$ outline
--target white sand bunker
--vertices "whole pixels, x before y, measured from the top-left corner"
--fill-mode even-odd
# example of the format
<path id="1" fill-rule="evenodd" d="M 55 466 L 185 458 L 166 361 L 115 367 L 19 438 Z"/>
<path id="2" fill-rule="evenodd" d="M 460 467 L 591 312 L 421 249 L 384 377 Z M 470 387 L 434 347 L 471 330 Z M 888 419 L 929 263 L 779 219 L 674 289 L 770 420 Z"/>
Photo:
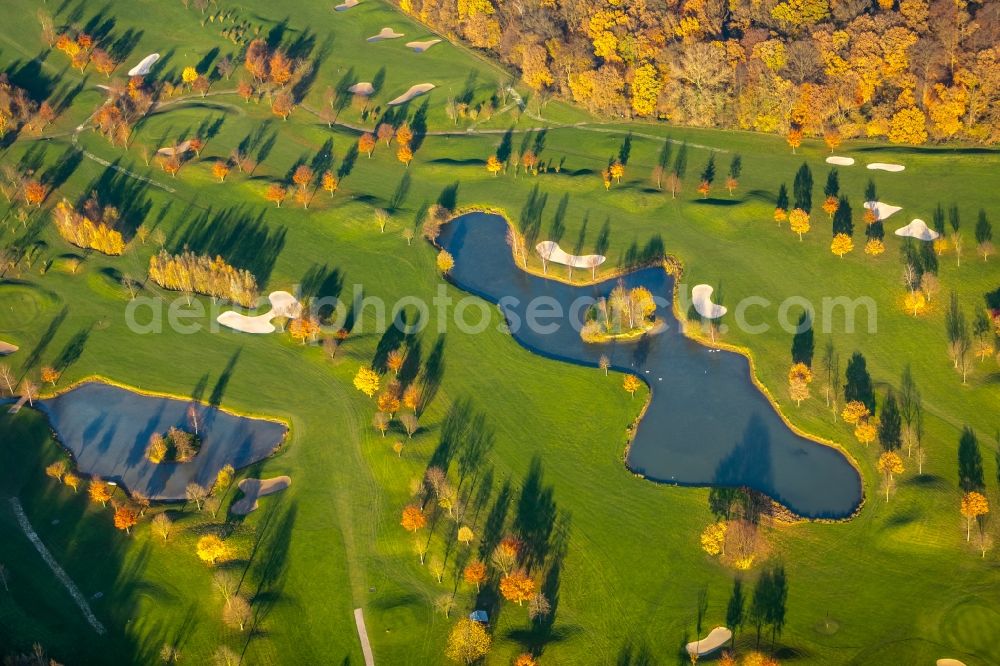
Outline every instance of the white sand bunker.
<path id="1" fill-rule="evenodd" d="M 432 39 L 425 41 L 413 41 L 406 43 L 406 46 L 414 50 L 415 52 L 420 53 L 424 52 L 436 44 L 442 41 L 439 39 Z"/>
<path id="2" fill-rule="evenodd" d="M 606 261 L 606 256 L 593 254 L 589 255 L 572 255 L 567 253 L 561 249 L 557 242 L 553 241 L 544 241 L 536 244 L 536 250 L 543 259 L 564 265 L 571 266 L 577 268 L 594 268 L 602 264 Z"/>
<path id="3" fill-rule="evenodd" d="M 404 33 L 399 33 L 388 27 L 383 27 L 379 33 L 370 37 L 365 41 L 370 42 L 376 42 L 384 40 L 400 38 L 404 36 Z"/>
<path id="4" fill-rule="evenodd" d="M 375 91 L 372 82 L 360 82 L 348 87 L 348 91 L 353 94 L 365 96 L 371 96 Z"/>
<path id="5" fill-rule="evenodd" d="M 957 659 L 951 658 L 942 658 L 937 660 L 936 661 L 936 666 L 966 666 L 965 663 Z"/>
<path id="6" fill-rule="evenodd" d="M 697 313 L 702 317 L 708 319 L 716 319 L 721 317 L 726 314 L 727 308 L 712 302 L 711 297 L 714 290 L 712 286 L 705 284 L 700 284 L 692 287 L 692 303 Z"/>
<path id="7" fill-rule="evenodd" d="M 686 650 L 689 654 L 696 655 L 700 657 L 711 653 L 725 645 L 732 637 L 732 631 L 725 627 L 716 627 L 703 639 L 686 644 Z"/>
<path id="8" fill-rule="evenodd" d="M 165 147 L 158 149 L 157 154 L 161 155 L 170 156 L 182 155 L 190 149 L 191 144 L 191 140 L 186 140 L 175 146 Z"/>
<path id="9" fill-rule="evenodd" d="M 828 156 L 825 161 L 830 164 L 845 166 L 849 166 L 854 165 L 855 161 L 854 158 L 839 156 Z"/>
<path id="10" fill-rule="evenodd" d="M 13 353 L 19 350 L 19 346 L 0 340 L 0 356 L 5 356 Z"/>
<path id="11" fill-rule="evenodd" d="M 390 106 L 392 106 L 404 104 L 421 95 L 426 93 L 435 88 L 435 85 L 430 83 L 421 83 L 410 87 L 405 93 L 386 103 Z"/>
<path id="12" fill-rule="evenodd" d="M 279 317 L 296 318 L 301 312 L 301 305 L 293 295 L 284 291 L 274 291 L 268 297 L 271 307 L 270 311 L 261 315 L 251 316 L 245 315 L 235 311 L 228 311 L 220 314 L 217 318 L 218 323 L 241 332 L 257 334 L 266 334 L 274 332 L 276 329 L 272 322 L 272 318 Z"/>
<path id="13" fill-rule="evenodd" d="M 359 0 L 345 0 L 345 2 L 339 4 L 334 7 L 335 11 L 345 11 L 359 4 Z"/>
<path id="14" fill-rule="evenodd" d="M 895 235 L 903 237 L 909 237 L 924 241 L 932 241 L 937 239 L 940 234 L 929 228 L 923 220 L 919 219 L 914 219 L 907 225 L 895 231 Z"/>
<path id="15" fill-rule="evenodd" d="M 894 206 L 879 202 L 870 202 L 865 202 L 864 207 L 874 212 L 878 220 L 884 220 L 902 209 L 901 207 Z"/>
<path id="16" fill-rule="evenodd" d="M 866 167 L 871 170 L 881 170 L 891 172 L 900 172 L 904 170 L 905 166 L 897 164 L 887 163 L 870 163 Z"/>
<path id="17" fill-rule="evenodd" d="M 268 479 L 257 479 L 249 478 L 241 480 L 238 485 L 239 489 L 243 492 L 243 497 L 232 504 L 230 511 L 237 515 L 247 515 L 258 508 L 258 498 L 284 490 L 290 486 L 292 480 L 287 476 L 281 476 Z"/>
<path id="18" fill-rule="evenodd" d="M 128 76 L 145 76 L 150 72 L 152 65 L 156 63 L 160 57 L 159 53 L 154 53 L 147 56 L 134 67 L 128 71 Z"/>

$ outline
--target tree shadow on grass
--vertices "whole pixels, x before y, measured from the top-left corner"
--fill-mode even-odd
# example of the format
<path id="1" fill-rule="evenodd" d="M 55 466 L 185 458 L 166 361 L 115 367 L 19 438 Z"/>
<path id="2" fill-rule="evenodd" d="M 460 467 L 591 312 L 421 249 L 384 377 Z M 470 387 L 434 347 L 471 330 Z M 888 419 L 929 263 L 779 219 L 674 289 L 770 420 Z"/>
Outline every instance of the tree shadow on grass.
<path id="1" fill-rule="evenodd" d="M 176 252 L 187 248 L 196 253 L 222 256 L 225 261 L 239 268 L 248 270 L 255 275 L 260 286 L 267 284 L 274 265 L 285 244 L 286 230 L 283 226 L 273 230 L 264 222 L 265 212 L 255 211 L 249 206 L 242 205 L 216 211 L 210 207 L 194 217 L 170 244 Z"/>
<path id="2" fill-rule="evenodd" d="M 63 153 L 41 176 L 42 182 L 48 186 L 51 192 L 53 192 L 65 183 L 76 170 L 82 162 L 84 158 L 83 153 L 70 145 Z"/>
<path id="3" fill-rule="evenodd" d="M 702 198 L 696 199 L 690 202 L 699 205 L 725 207 L 735 206 L 743 203 L 743 199 L 726 199 L 711 197 L 707 198 Z"/>
<path id="4" fill-rule="evenodd" d="M 614 662 L 615 666 L 654 666 L 660 663 L 646 642 L 642 642 L 637 645 L 630 639 L 620 648 Z"/>
<path id="5" fill-rule="evenodd" d="M 133 237 L 137 228 L 142 224 L 152 207 L 152 203 L 147 195 L 149 184 L 130 176 L 124 172 L 131 170 L 131 164 L 122 167 L 117 159 L 111 166 L 106 168 L 99 177 L 91 182 L 81 195 L 76 204 L 79 210 L 91 195 L 95 195 L 101 207 L 114 206 L 120 215 L 114 227 L 128 240 Z"/>
<path id="6" fill-rule="evenodd" d="M 38 342 L 27 357 L 21 367 L 22 373 L 26 373 L 32 369 L 38 363 L 67 317 L 69 311 L 69 307 L 64 305 L 60 312 L 56 314 L 40 337 Z"/>
<path id="7" fill-rule="evenodd" d="M 424 366 L 422 373 L 422 392 L 420 410 L 422 413 L 436 396 L 444 377 L 445 367 L 444 351 L 445 347 L 445 334 L 441 333 L 437 338 Z"/>
<path id="8" fill-rule="evenodd" d="M 208 401 L 211 406 L 219 408 L 238 361 L 242 352 L 242 346 L 232 354 L 223 370 L 220 374 L 212 390 Z"/>
<path id="9" fill-rule="evenodd" d="M 91 325 L 80 328 L 66 344 L 57 356 L 52 366 L 61 373 L 63 373 L 79 360 L 85 348 L 94 325 Z"/>
<path id="10" fill-rule="evenodd" d="M 304 300 L 308 300 L 312 314 L 316 316 L 324 323 L 329 323 L 331 317 L 337 312 L 344 283 L 344 275 L 339 268 L 331 268 L 327 265 L 313 264 L 301 278 L 299 287 L 300 297 Z"/>
<path id="11" fill-rule="evenodd" d="M 277 605 L 285 600 L 284 590 L 288 569 L 288 555 L 297 513 L 297 504 L 292 499 L 285 507 L 279 502 L 274 502 L 268 518 L 260 530 L 260 536 L 255 545 L 253 555 L 247 567 L 248 574 L 255 587 L 252 597 L 253 614 L 244 648 L 244 654 L 251 640 L 265 633 L 263 626 L 267 618 Z"/>

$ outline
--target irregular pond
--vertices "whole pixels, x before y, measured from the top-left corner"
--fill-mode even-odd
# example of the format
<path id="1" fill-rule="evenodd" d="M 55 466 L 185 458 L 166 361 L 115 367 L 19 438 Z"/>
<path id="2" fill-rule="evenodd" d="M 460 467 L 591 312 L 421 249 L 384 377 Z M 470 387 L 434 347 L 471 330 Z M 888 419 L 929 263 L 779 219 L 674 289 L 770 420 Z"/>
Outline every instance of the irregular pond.
<path id="1" fill-rule="evenodd" d="M 55 397 L 36 402 L 36 406 L 47 416 L 61 443 L 73 453 L 77 468 L 81 473 L 115 481 L 131 491 L 139 491 L 154 500 L 184 500 L 186 486 L 193 482 L 210 489 L 219 470 L 228 463 L 238 469 L 268 457 L 283 442 L 287 429 L 282 423 L 235 415 L 214 407 L 179 399 L 145 395 L 99 382 L 88 382 Z M 198 453 L 190 462 L 153 464 L 144 454 L 152 434 L 165 432 L 171 427 L 189 428 L 186 411 L 193 403 L 199 412 L 201 445 Z"/>
<path id="2" fill-rule="evenodd" d="M 597 367 L 601 354 L 607 354 L 614 369 L 637 374 L 651 386 L 651 402 L 637 429 L 626 460 L 628 468 L 654 481 L 686 485 L 747 486 L 767 494 L 799 515 L 814 518 L 840 518 L 850 516 L 862 501 L 862 487 L 857 471 L 840 451 L 793 433 L 750 378 L 749 360 L 740 354 L 708 348 L 684 336 L 669 304 L 673 291 L 673 280 L 661 267 L 642 268 L 623 277 L 626 288 L 643 285 L 662 300 L 655 317 L 666 323 L 666 331 L 631 342 L 587 344 L 579 336 L 579 325 L 587 304 L 609 293 L 618 279 L 611 279 L 592 286 L 574 286 L 521 271 L 505 245 L 507 222 L 497 215 L 470 212 L 445 225 L 437 242 L 455 257 L 455 266 L 449 278 L 459 287 L 500 305 L 516 340 L 530 350 L 555 359 Z M 532 303 L 546 313 L 557 303 L 563 314 L 542 319 L 547 328 L 523 326 Z M 594 410 L 595 406 L 575 405 L 581 415 Z M 575 315 L 569 310 L 576 301 L 578 305 Z"/>

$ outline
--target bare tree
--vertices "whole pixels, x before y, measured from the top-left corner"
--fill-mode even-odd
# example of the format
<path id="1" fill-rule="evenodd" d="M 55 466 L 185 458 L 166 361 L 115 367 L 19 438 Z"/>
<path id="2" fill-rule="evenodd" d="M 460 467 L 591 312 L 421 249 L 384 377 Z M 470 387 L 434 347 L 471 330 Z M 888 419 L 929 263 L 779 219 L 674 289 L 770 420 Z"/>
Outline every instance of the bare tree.
<path id="1" fill-rule="evenodd" d="M 238 594 L 233 594 L 225 603 L 223 609 L 223 620 L 226 625 L 243 631 L 246 625 L 252 617 L 252 611 L 250 603 L 242 596 Z"/>
<path id="2" fill-rule="evenodd" d="M 213 655 L 213 664 L 216 666 L 239 666 L 240 662 L 240 656 L 227 646 L 220 646 Z"/>
<path id="3" fill-rule="evenodd" d="M 176 663 L 180 660 L 181 654 L 177 647 L 168 643 L 164 643 L 160 651 L 160 658 L 163 663 Z"/>
<path id="4" fill-rule="evenodd" d="M 233 59 L 228 55 L 224 57 L 217 63 L 216 68 L 220 76 L 222 76 L 229 80 L 235 69 L 235 65 Z"/>
<path id="5" fill-rule="evenodd" d="M 129 294 L 130 300 L 134 300 L 136 296 L 140 283 L 127 273 L 121 278 L 121 283 L 124 288 Z"/>
<path id="6" fill-rule="evenodd" d="M 16 383 L 16 379 L 12 370 L 7 364 L 0 364 L 0 380 L 2 380 L 7 388 L 7 392 L 13 394 Z"/>
<path id="7" fill-rule="evenodd" d="M 408 434 L 409 438 L 412 438 L 413 434 L 419 429 L 418 417 L 414 414 L 406 412 L 400 415 L 399 420 Z"/>
<path id="8" fill-rule="evenodd" d="M 216 572 L 213 577 L 213 587 L 218 590 L 226 603 L 235 594 L 239 586 L 239 578 L 233 572 L 222 570 Z"/>
<path id="9" fill-rule="evenodd" d="M 384 230 L 389 219 L 389 214 L 386 210 L 382 209 L 376 209 L 375 213 L 375 217 L 376 223 L 379 227 L 381 233 L 384 233 Z"/>
<path id="10" fill-rule="evenodd" d="M 201 511 L 203 503 L 208 496 L 208 491 L 203 487 L 195 483 L 189 483 L 186 487 L 185 492 L 187 500 L 195 502 L 198 510 Z"/>
<path id="11" fill-rule="evenodd" d="M 33 406 L 33 402 L 37 397 L 39 388 L 37 384 L 27 379 L 25 379 L 20 386 L 20 392 L 23 398 L 27 399 L 29 406 Z"/>
<path id="12" fill-rule="evenodd" d="M 920 286 L 921 277 L 915 266 L 912 264 L 908 263 L 904 265 L 901 277 L 903 285 L 912 293 Z"/>
<path id="13" fill-rule="evenodd" d="M 158 536 L 160 536 L 166 543 L 172 531 L 172 520 L 164 513 L 159 513 L 152 519 L 151 523 L 153 532 Z"/>

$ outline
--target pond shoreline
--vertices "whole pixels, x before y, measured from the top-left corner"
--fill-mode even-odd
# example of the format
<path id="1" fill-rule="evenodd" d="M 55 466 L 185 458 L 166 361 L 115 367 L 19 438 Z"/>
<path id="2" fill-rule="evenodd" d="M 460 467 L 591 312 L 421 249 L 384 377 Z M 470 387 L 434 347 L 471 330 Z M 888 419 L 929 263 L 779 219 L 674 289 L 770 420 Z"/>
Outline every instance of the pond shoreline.
<path id="1" fill-rule="evenodd" d="M 658 267 L 669 277 L 672 286 L 670 295 L 671 311 L 684 339 L 712 351 L 723 350 L 747 360 L 751 384 L 767 402 L 772 412 L 792 434 L 810 443 L 835 452 L 853 471 L 858 492 L 857 500 L 849 511 L 838 511 L 833 515 L 812 515 L 796 510 L 770 493 L 762 490 L 785 515 L 784 523 L 799 520 L 819 522 L 843 522 L 857 516 L 866 502 L 863 479 L 858 463 L 846 449 L 838 443 L 807 432 L 794 425 L 782 410 L 780 404 L 758 378 L 755 360 L 750 350 L 728 343 L 710 341 L 691 333 L 687 326 L 690 322 L 679 311 L 678 277 L 683 274 L 683 265 L 674 256 L 668 255 L 666 260 L 659 260 L 635 267 L 620 267 L 597 278 L 587 278 L 576 283 L 526 266 L 510 252 L 505 254 L 517 270 L 526 275 L 576 288 L 594 287 L 619 277 L 635 276 L 651 266 Z M 650 475 L 646 469 L 630 464 L 629 457 L 637 435 L 653 400 L 653 386 L 645 374 L 626 368 L 615 368 L 622 372 L 630 372 L 644 381 L 650 392 L 637 418 L 627 428 L 627 436 L 622 456 L 625 467 L 634 476 L 665 485 L 697 487 L 732 487 L 732 484 L 663 479 Z M 463 207 L 449 217 L 442 229 L 470 214 L 500 217 L 508 228 L 514 229 L 509 217 L 496 207 Z M 568 356 L 539 348 L 514 334 L 520 346 L 541 357 L 592 367 L 594 363 L 589 360 Z M 447 279 L 458 288 L 496 303 L 497 297 L 465 284 L 450 274 Z M 623 341 L 608 340 L 602 343 L 590 343 L 596 348 L 621 342 L 636 343 L 648 336 L 640 336 L 637 340 Z M 439 249 L 449 249 L 438 239 L 431 243 Z"/>
<path id="2" fill-rule="evenodd" d="M 190 397 L 136 388 L 98 376 L 92 375 L 45 394 L 35 401 L 33 410 L 45 417 L 53 438 L 68 455 L 74 469 L 82 475 L 115 481 L 129 493 L 140 492 L 156 502 L 186 502 L 185 491 L 187 483 L 195 483 L 209 490 L 219 469 L 229 463 L 239 470 L 274 456 L 286 448 L 291 430 L 288 423 L 275 417 L 243 414 Z M 187 411 L 192 406 L 198 406 L 202 446 L 192 460 L 181 463 L 154 463 L 147 458 L 146 449 L 150 434 L 185 424 Z M 76 395 L 84 402 L 71 407 L 59 403 L 73 398 L 73 391 L 87 392 Z M 87 401 L 88 394 L 96 392 L 103 400 L 94 405 Z"/>

